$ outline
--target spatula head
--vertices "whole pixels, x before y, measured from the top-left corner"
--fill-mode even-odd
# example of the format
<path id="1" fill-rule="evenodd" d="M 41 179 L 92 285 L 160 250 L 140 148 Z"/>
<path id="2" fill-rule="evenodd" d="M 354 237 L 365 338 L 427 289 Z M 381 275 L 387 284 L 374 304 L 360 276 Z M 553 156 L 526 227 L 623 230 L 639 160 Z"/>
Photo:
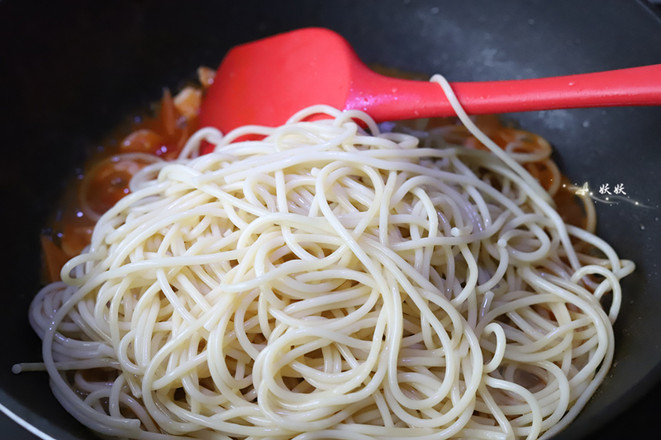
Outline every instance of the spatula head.
<path id="1" fill-rule="evenodd" d="M 238 46 L 229 51 L 219 66 L 214 83 L 208 90 L 201 109 L 200 118 L 201 126 L 213 126 L 225 133 L 236 127 L 252 124 L 270 126 L 281 125 L 296 112 L 312 105 L 325 104 L 342 109 L 351 86 L 351 65 L 357 58 L 352 48 L 341 36 L 327 29 L 315 28 L 306 28 L 281 34 Z"/>

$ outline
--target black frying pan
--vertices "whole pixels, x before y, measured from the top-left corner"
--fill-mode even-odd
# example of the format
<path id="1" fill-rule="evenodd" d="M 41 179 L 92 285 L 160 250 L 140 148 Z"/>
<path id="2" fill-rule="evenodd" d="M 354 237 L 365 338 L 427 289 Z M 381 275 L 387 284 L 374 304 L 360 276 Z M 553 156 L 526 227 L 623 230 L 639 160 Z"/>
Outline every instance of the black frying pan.
<path id="1" fill-rule="evenodd" d="M 314 25 L 333 28 L 348 38 L 364 61 L 415 72 L 442 73 L 452 80 L 493 80 L 568 74 L 661 63 L 661 20 L 646 3 L 599 0 L 525 1 L 349 1 L 345 0 L 277 2 L 165 2 L 136 0 L 128 2 L 91 2 L 78 4 L 4 0 L 0 5 L 0 81 L 2 115 L 0 177 L 3 231 L 2 317 L 0 321 L 0 405 L 57 439 L 89 439 L 92 434 L 65 413 L 50 394 L 45 374 L 34 373 L 15 376 L 10 371 L 12 363 L 40 359 L 40 343 L 29 327 L 26 315 L 29 302 L 40 286 L 39 233 L 65 183 L 98 140 L 131 113 L 158 99 L 164 85 L 174 89 L 191 77 L 201 63 L 215 67 L 227 49 L 236 44 L 294 28 Z M 566 110 L 507 115 L 522 126 L 551 140 L 563 170 L 573 181 L 596 189 L 603 184 L 623 184 L 628 195 L 648 207 L 624 203 L 598 206 L 600 235 L 610 241 L 621 255 L 636 260 L 638 271 L 624 281 L 625 298 L 620 319 L 616 323 L 617 351 L 613 370 L 584 412 L 559 438 L 619 438 L 623 433 L 639 435 L 656 425 L 658 383 L 661 373 L 661 257 L 658 252 L 660 219 L 661 107 Z M 16 430 L 8 419 L 1 418 L 0 437 L 29 436 L 26 431 Z"/>

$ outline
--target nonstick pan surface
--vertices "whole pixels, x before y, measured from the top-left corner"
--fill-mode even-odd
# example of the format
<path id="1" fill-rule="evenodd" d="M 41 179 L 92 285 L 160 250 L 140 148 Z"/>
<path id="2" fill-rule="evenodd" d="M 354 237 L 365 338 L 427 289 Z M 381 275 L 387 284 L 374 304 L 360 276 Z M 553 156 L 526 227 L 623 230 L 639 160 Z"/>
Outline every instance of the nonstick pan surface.
<path id="1" fill-rule="evenodd" d="M 192 76 L 199 65 L 216 67 L 225 52 L 234 45 L 298 27 L 324 26 L 344 34 L 364 61 L 413 72 L 441 73 L 453 81 L 512 79 L 568 74 L 661 63 L 661 20 L 646 3 L 611 0 L 557 1 L 365 1 L 209 2 L 137 1 L 118 2 L 59 2 L 3 1 L 0 5 L 0 80 L 2 153 L 0 179 L 3 241 L 2 314 L 0 321 L 0 405 L 57 440 L 94 437 L 62 409 L 51 394 L 45 373 L 11 374 L 12 363 L 40 360 L 40 344 L 27 323 L 28 304 L 41 285 L 38 235 L 64 186 L 99 140 L 128 116 L 158 99 L 163 87 L 176 89 Z M 558 439 L 636 437 L 656 426 L 658 382 L 661 372 L 661 285 L 660 224 L 661 107 L 545 111 L 505 115 L 510 120 L 547 138 L 554 146 L 562 170 L 575 183 L 597 190 L 602 185 L 622 185 L 631 200 L 614 204 L 597 203 L 600 233 L 623 257 L 635 260 L 638 270 L 624 281 L 624 304 L 615 328 L 617 345 L 615 363 L 607 379 L 578 419 Z M 2 418 L 0 435 L 32 437 Z"/>

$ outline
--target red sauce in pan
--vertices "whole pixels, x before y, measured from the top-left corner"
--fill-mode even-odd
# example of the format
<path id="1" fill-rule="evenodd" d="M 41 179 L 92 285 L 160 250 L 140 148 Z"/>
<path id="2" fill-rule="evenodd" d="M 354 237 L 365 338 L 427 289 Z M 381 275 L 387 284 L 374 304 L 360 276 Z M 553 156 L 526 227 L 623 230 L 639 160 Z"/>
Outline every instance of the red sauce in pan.
<path id="1" fill-rule="evenodd" d="M 85 166 L 83 172 L 71 185 L 59 204 L 56 218 L 42 237 L 47 281 L 58 280 L 60 269 L 67 260 L 78 254 L 89 244 L 96 219 L 129 192 L 129 182 L 135 173 L 150 162 L 149 157 L 171 160 L 177 157 L 186 141 L 198 129 L 198 113 L 204 89 L 213 82 L 214 71 L 201 67 L 198 71 L 199 85 L 186 87 L 174 97 L 166 88 L 154 114 L 135 118 L 128 127 L 114 132 L 109 139 L 122 139 L 118 142 L 104 142 L 99 150 Z M 560 185 L 567 182 L 555 182 L 557 175 L 550 169 L 556 165 L 549 158 L 536 162 L 527 163 L 523 165 L 547 190 L 557 187 L 554 199 L 558 210 L 565 222 L 586 228 L 586 215 L 583 205 L 569 185 Z M 514 152 L 529 153 L 548 148 L 548 143 L 536 134 L 503 125 L 499 117 L 493 115 L 477 116 L 474 121 L 487 135 L 503 148 L 515 141 Z M 452 126 L 445 140 L 472 148 L 486 149 L 454 118 L 439 118 L 425 121 L 425 129 L 441 126 Z M 393 71 L 376 67 L 381 71 L 394 76 Z M 409 122 L 419 125 L 421 121 Z M 128 156 L 124 153 L 137 153 Z"/>

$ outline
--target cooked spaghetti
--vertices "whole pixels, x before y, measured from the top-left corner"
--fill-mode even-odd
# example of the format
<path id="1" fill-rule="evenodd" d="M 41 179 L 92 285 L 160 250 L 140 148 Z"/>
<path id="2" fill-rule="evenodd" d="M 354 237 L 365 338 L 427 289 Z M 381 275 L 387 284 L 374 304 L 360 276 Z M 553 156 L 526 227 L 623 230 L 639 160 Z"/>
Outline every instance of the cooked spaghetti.
<path id="1" fill-rule="evenodd" d="M 622 301 L 619 280 L 633 270 L 632 262 L 620 259 L 610 246 L 591 233 L 562 221 L 547 193 L 521 164 L 532 153 L 502 151 L 467 119 L 443 78 L 437 77 L 466 127 L 490 152 L 448 144 L 433 130 L 411 134 L 384 132 L 364 113 L 315 107 L 302 111 L 280 128 L 244 127 L 225 135 L 206 127 L 192 136 L 175 162 L 158 161 L 139 170 L 131 181 L 131 192 L 97 220 L 88 248 L 63 266 L 62 281 L 49 284 L 36 296 L 30 311 L 30 321 L 43 342 L 43 359 L 55 396 L 72 415 L 98 433 L 129 438 L 355 439 L 532 438 L 552 436 L 574 419 L 606 375 L 611 363 L 614 344 L 612 326 Z M 216 145 L 214 153 L 197 157 L 202 141 Z M 331 118 L 309 122 L 307 116 L 324 112 Z M 236 141 L 248 133 L 264 136 L 262 140 Z M 15 371 L 38 369 L 42 365 L 18 364 Z"/>

